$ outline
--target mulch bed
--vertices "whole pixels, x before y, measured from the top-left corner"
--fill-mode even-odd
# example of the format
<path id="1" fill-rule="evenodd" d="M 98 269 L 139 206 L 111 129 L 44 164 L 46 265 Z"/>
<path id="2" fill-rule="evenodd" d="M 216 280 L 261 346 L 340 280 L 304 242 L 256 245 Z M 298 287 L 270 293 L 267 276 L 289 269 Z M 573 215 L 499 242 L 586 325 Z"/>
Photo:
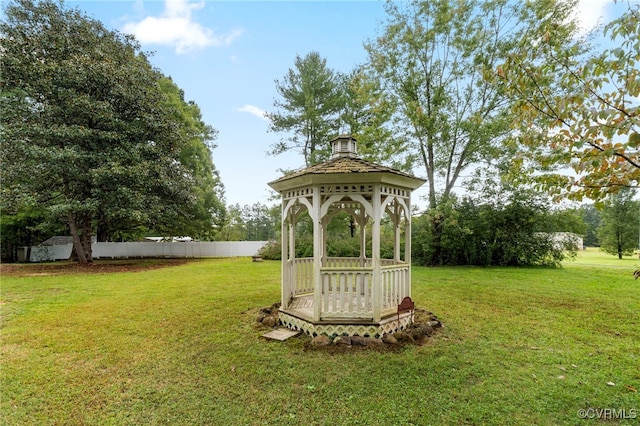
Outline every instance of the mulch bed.
<path id="1" fill-rule="evenodd" d="M 53 276 L 75 274 L 83 274 L 92 273 L 101 274 L 121 272 L 136 272 L 175 266 L 182 265 L 190 260 L 184 259 L 155 259 L 151 261 L 148 259 L 126 259 L 124 260 L 99 260 L 87 266 L 82 266 L 75 262 L 70 262 L 66 261 L 50 263 L 33 263 L 11 264 L 4 263 L 0 264 L 0 275 L 20 277 L 29 276 Z"/>

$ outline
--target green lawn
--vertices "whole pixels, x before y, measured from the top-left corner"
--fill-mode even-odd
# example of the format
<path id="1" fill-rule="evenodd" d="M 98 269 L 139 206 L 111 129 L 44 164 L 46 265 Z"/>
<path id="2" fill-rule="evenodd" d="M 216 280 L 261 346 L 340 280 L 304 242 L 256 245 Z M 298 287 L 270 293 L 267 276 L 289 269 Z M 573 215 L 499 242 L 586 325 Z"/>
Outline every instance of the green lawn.
<path id="1" fill-rule="evenodd" d="M 192 261 L 179 266 L 135 272 L 46 275 L 19 277 L 1 276 L 2 317 L 0 422 L 10 425 L 73 424 L 110 425 L 134 424 L 297 425 L 486 425 L 534 424 L 547 425 L 599 424 L 598 419 L 580 419 L 578 412 L 584 409 L 589 417 L 637 417 L 624 419 L 608 419 L 611 423 L 638 424 L 640 419 L 640 374 L 640 284 L 631 274 L 639 262 L 631 258 L 620 261 L 608 256 L 598 265 L 599 253 L 588 251 L 561 269 L 523 268 L 413 268 L 413 297 L 418 306 L 433 311 L 446 326 L 423 346 L 408 346 L 398 352 L 355 351 L 339 354 L 304 350 L 306 337 L 293 338 L 281 344 L 259 338 L 266 330 L 255 322 L 256 311 L 279 300 L 279 262 L 254 263 L 246 258 Z"/>
<path id="2" fill-rule="evenodd" d="M 565 262 L 569 264 L 602 265 L 623 267 L 636 269 L 640 267 L 640 261 L 637 255 L 633 256 L 623 256 L 623 259 L 618 259 L 618 257 L 606 253 L 597 248 L 589 247 L 584 251 L 580 251 L 576 260 L 572 262 Z"/>

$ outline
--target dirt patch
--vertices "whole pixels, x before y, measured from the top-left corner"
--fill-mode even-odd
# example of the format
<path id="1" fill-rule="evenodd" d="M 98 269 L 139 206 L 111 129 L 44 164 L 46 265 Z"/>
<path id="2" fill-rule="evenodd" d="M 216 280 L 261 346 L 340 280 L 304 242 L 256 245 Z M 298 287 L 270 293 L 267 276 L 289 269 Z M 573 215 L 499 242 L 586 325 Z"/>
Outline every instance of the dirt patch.
<path id="1" fill-rule="evenodd" d="M 28 276 L 52 276 L 76 274 L 103 274 L 121 272 L 137 272 L 155 269 L 178 266 L 194 260 L 182 259 L 126 259 L 124 260 L 98 260 L 87 266 L 83 266 L 79 265 L 75 262 L 63 262 L 28 264 L 0 264 L 0 275 L 21 277 Z"/>

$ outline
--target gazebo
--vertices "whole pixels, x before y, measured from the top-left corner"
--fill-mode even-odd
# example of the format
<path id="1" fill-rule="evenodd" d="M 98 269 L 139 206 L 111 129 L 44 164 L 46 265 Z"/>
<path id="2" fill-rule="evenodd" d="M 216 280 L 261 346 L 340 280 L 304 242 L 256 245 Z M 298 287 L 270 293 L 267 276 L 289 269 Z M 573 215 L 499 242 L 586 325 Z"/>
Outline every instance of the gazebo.
<path id="1" fill-rule="evenodd" d="M 332 153 L 331 160 L 288 174 L 268 184 L 282 196 L 282 285 L 280 320 L 289 329 L 300 330 L 309 335 L 329 334 L 376 337 L 405 328 L 413 323 L 413 312 L 399 310 L 400 303 L 411 295 L 411 192 L 423 184 L 424 180 L 403 172 L 357 158 L 356 139 L 348 135 L 341 135 L 331 141 Z M 358 229 L 359 257 L 328 257 L 326 248 L 331 236 L 327 225 L 339 214 L 344 212 L 351 217 L 353 234 Z M 313 237 L 313 253 L 311 257 L 296 257 L 296 228 L 306 213 L 311 218 Z M 381 256 L 383 222 L 394 231 L 384 233 L 392 240 L 393 255 Z"/>

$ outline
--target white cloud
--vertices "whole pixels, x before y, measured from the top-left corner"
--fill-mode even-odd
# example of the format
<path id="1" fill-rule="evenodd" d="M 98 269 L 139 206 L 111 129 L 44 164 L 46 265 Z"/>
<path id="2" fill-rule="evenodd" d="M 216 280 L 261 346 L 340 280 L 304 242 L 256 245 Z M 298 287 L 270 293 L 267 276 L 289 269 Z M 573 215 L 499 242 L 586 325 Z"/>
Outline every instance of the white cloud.
<path id="1" fill-rule="evenodd" d="M 237 108 L 235 108 L 236 110 L 242 112 L 246 112 L 260 118 L 264 120 L 268 120 L 267 119 L 266 115 L 265 117 L 266 111 L 258 107 L 251 105 L 244 105 L 244 106 Z"/>
<path id="2" fill-rule="evenodd" d="M 608 5 L 612 4 L 612 0 L 579 0 L 576 10 L 577 16 L 581 26 L 581 33 L 586 34 L 600 24 L 605 23 L 606 17 L 606 10 Z"/>
<path id="3" fill-rule="evenodd" d="M 194 3 L 187 0 L 165 0 L 165 9 L 159 17 L 149 16 L 137 22 L 129 22 L 124 25 L 123 32 L 132 33 L 142 44 L 152 44 L 167 45 L 175 47 L 176 53 L 181 54 L 211 46 L 228 45 L 242 34 L 242 30 L 236 30 L 230 33 L 220 35 L 216 34 L 210 29 L 201 25 L 193 20 L 192 12 L 204 8 L 204 1 Z"/>

